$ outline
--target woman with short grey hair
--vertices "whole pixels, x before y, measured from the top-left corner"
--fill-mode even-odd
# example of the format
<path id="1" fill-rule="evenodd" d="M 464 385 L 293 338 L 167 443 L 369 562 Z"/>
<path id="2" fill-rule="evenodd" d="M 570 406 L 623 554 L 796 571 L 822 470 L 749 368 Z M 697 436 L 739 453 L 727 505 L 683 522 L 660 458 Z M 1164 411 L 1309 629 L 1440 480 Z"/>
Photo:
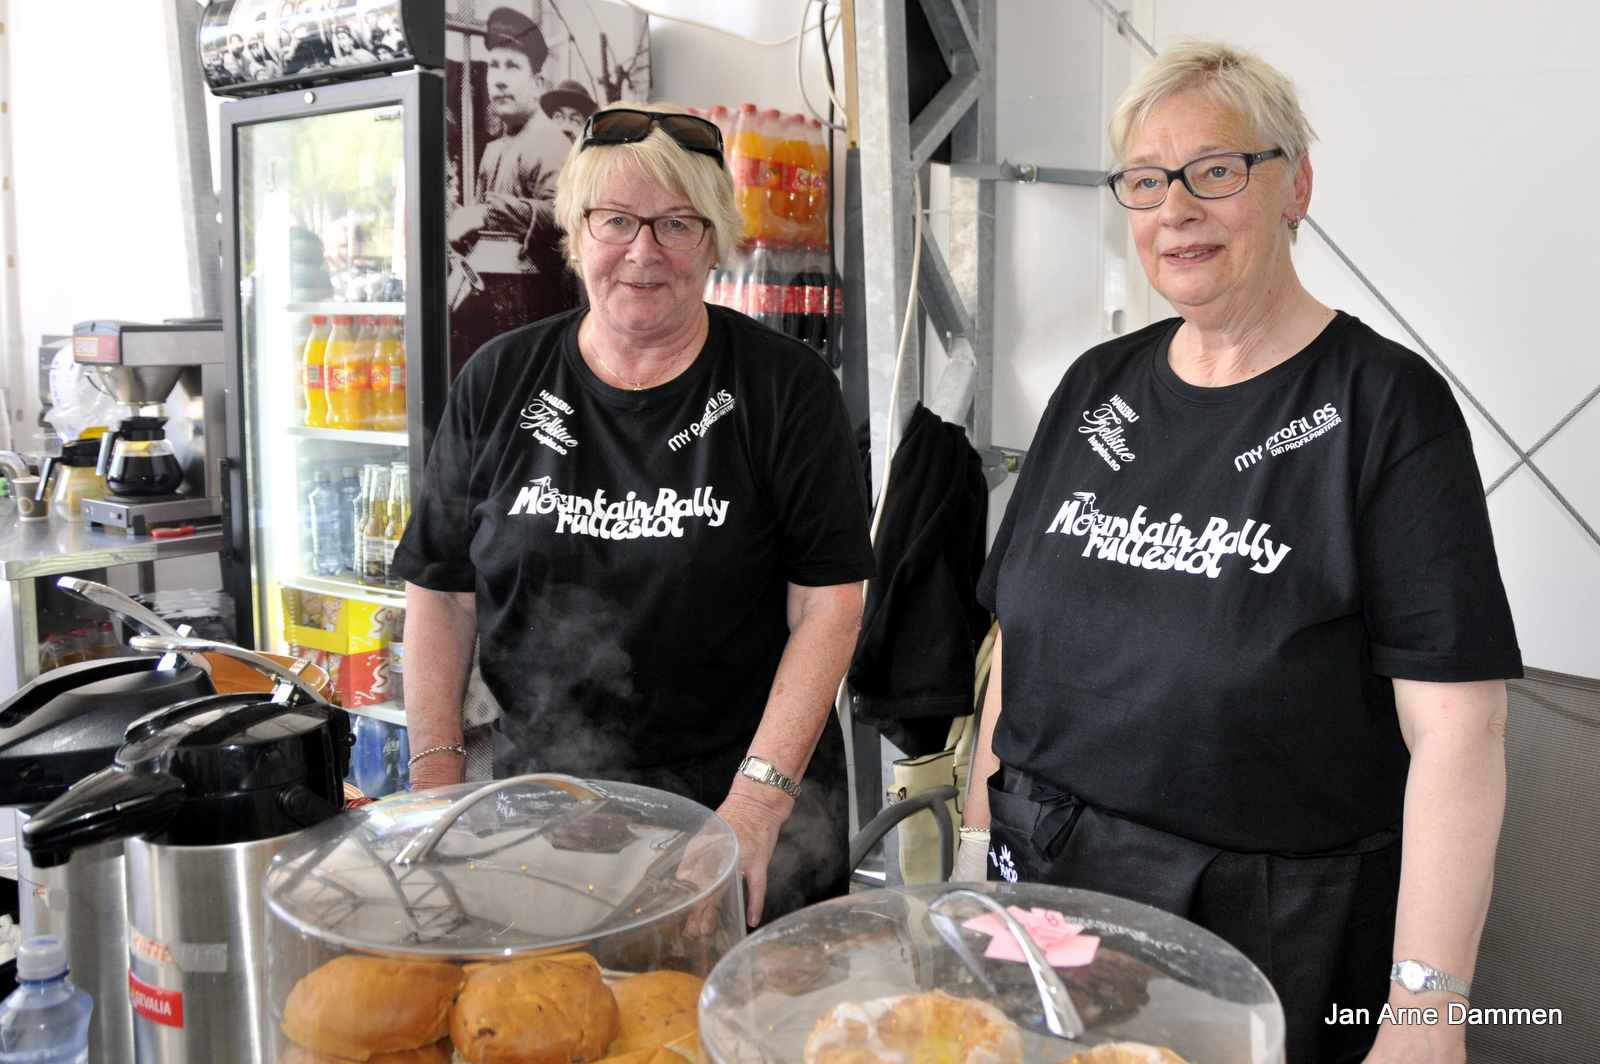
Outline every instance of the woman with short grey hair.
<path id="1" fill-rule="evenodd" d="M 1199 922 L 1229 940 L 1265 970 L 1284 1002 L 1289 1062 L 1464 1061 L 1463 1026 L 1383 1023 L 1386 1008 L 1445 1008 L 1469 994 L 1504 803 L 1505 681 L 1522 670 L 1468 429 L 1445 381 L 1421 358 L 1312 296 L 1298 280 L 1289 249 L 1312 199 L 1311 130 L 1289 79 L 1252 53 L 1221 42 L 1190 41 L 1167 50 L 1139 75 L 1116 109 L 1110 135 L 1120 163 L 1106 183 L 1127 212 L 1147 279 L 1180 315 L 1091 349 L 1071 367 L 1045 411 L 979 589 L 1001 623 L 973 771 L 958 873 L 1092 888 L 1144 901 Z"/>
<path id="2" fill-rule="evenodd" d="M 860 628 L 862 581 L 873 573 L 865 487 L 837 380 L 808 347 L 702 298 L 710 268 L 730 255 L 740 224 L 716 126 L 669 105 L 623 103 L 594 112 L 565 161 L 554 206 L 566 253 L 588 292 L 587 306 L 503 334 L 476 353 L 453 385 L 393 570 L 407 581 L 407 712 L 415 789 L 462 779 L 461 705 L 475 638 L 485 681 L 504 709 L 495 734 L 497 776 L 551 770 L 662 787 L 714 807 L 738 834 L 751 925 L 848 888 L 844 738 L 830 709 Z"/>

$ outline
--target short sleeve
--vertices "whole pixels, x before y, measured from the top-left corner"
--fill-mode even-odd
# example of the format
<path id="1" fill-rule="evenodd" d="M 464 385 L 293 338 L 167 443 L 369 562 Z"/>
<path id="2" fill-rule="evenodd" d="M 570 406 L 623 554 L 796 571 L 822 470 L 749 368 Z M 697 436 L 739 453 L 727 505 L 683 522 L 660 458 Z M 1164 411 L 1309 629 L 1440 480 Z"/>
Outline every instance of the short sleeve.
<path id="1" fill-rule="evenodd" d="M 1357 538 L 1364 604 L 1375 673 L 1394 678 L 1436 682 L 1460 682 L 1521 677 L 1522 666 L 1511 614 L 1498 567 L 1486 502 L 1467 427 L 1460 425 L 1417 446 L 1386 469 L 1361 514 Z"/>
<path id="2" fill-rule="evenodd" d="M 844 403 L 836 381 L 818 365 L 817 372 L 800 373 L 776 419 L 779 429 L 774 448 L 771 489 L 779 524 L 779 538 L 788 582 L 813 588 L 868 580 L 876 573 L 869 531 L 868 492 Z"/>
<path id="3" fill-rule="evenodd" d="M 476 591 L 476 572 L 469 555 L 475 531 L 474 509 L 483 499 L 473 488 L 473 457 L 476 452 L 473 411 L 478 410 L 479 395 L 473 385 L 478 367 L 470 363 L 452 387 L 420 482 L 414 494 L 413 514 L 393 557 L 392 570 L 401 579 L 431 590 L 462 593 Z"/>

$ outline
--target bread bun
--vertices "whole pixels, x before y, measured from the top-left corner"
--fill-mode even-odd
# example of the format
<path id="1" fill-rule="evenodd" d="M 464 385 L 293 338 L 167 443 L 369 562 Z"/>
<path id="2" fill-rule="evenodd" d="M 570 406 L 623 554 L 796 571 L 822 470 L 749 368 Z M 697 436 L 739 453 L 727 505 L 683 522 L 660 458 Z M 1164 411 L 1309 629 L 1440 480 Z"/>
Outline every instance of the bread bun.
<path id="1" fill-rule="evenodd" d="M 450 1064 L 453 1054 L 451 1045 L 446 1039 L 427 1046 L 388 1053 L 376 1053 L 369 1058 L 366 1064 Z M 280 1064 L 349 1064 L 346 1058 L 330 1056 L 291 1043 L 280 1059 Z"/>
<path id="2" fill-rule="evenodd" d="M 929 993 L 838 1004 L 822 1017 L 806 1041 L 804 1053 L 805 1064 L 1010 1064 L 1023 1064 L 1023 1048 L 1017 1028 L 998 1008 L 980 1001 L 954 998 L 935 990 Z"/>
<path id="3" fill-rule="evenodd" d="M 697 1007 L 703 980 L 686 973 L 664 970 L 632 976 L 611 986 L 620 1014 L 620 1027 L 610 1052 L 615 1055 L 663 1046 L 697 1030 Z"/>
<path id="4" fill-rule="evenodd" d="M 615 998 L 600 976 L 599 964 L 586 954 L 571 954 L 559 957 L 517 960 L 479 970 L 468 978 L 450 1014 L 449 1033 L 458 1053 L 472 1064 L 585 1064 L 602 1059 L 616 1036 L 620 1018 Z"/>
<path id="5" fill-rule="evenodd" d="M 461 968 L 447 963 L 409 962 L 352 954 L 336 958 L 303 977 L 290 993 L 284 1008 L 283 1033 L 294 1043 L 327 1055 L 364 1063 L 377 1054 L 419 1048 L 440 1040 L 446 1032 L 450 1007 L 465 978 Z"/>
<path id="6" fill-rule="evenodd" d="M 1131 1042 L 1106 1043 L 1089 1051 L 1075 1053 L 1057 1064 L 1187 1064 L 1187 1062 L 1169 1049 Z"/>

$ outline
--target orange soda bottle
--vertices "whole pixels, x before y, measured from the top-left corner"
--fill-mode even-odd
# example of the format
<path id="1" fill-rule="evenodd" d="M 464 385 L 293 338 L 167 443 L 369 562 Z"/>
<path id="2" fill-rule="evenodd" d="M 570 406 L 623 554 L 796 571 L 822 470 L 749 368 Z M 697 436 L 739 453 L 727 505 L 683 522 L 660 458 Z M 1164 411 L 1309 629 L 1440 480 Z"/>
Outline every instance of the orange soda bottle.
<path id="1" fill-rule="evenodd" d="M 369 377 L 371 397 L 371 428 L 381 431 L 403 431 L 406 426 L 406 376 L 405 353 L 398 317 L 386 316 L 380 319 Z"/>
<path id="2" fill-rule="evenodd" d="M 760 120 L 753 102 L 740 105 L 733 127 L 733 133 L 728 151 L 731 175 L 735 188 L 736 204 L 743 220 L 745 241 L 753 241 L 763 237 L 766 211 L 766 190 L 763 184 L 762 173 L 766 160 L 764 140 L 761 134 Z"/>
<path id="3" fill-rule="evenodd" d="M 312 329 L 303 351 L 302 364 L 302 374 L 306 403 L 304 425 L 311 427 L 328 427 L 328 409 L 324 384 L 325 354 L 330 331 L 327 317 L 318 315 L 312 318 Z"/>
<path id="4" fill-rule="evenodd" d="M 773 158 L 777 175 L 776 185 L 769 190 L 769 210 L 783 231 L 783 239 L 792 242 L 799 240 L 811 223 L 811 204 L 807 187 L 810 180 L 812 153 L 803 116 L 793 113 L 781 121 Z"/>
<path id="5" fill-rule="evenodd" d="M 326 371 L 325 380 L 328 409 L 328 427 L 343 429 L 366 428 L 368 419 L 370 353 L 364 358 L 358 351 L 357 337 L 352 329 L 354 317 L 346 315 L 337 315 L 332 318 L 333 326 L 327 342 L 325 358 Z"/>
<path id="6" fill-rule="evenodd" d="M 827 136 L 818 120 L 812 118 L 809 123 L 808 141 L 812 157 L 809 192 L 812 203 L 812 214 L 810 228 L 802 242 L 825 250 L 829 244 L 829 220 L 831 211 L 830 186 L 831 167 Z"/>

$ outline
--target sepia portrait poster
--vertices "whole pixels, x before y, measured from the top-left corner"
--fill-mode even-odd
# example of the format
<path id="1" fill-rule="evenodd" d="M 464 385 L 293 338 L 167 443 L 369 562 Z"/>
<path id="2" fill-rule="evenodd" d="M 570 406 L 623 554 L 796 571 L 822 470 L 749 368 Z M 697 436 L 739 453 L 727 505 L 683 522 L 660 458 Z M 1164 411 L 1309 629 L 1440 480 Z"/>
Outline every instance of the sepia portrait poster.
<path id="1" fill-rule="evenodd" d="M 484 342 L 503 332 L 576 306 L 581 290 L 564 265 L 553 215 L 557 175 L 590 114 L 608 101 L 649 99 L 649 24 L 645 15 L 611 0 L 446 0 L 447 216 L 451 361 L 454 374 Z"/>

